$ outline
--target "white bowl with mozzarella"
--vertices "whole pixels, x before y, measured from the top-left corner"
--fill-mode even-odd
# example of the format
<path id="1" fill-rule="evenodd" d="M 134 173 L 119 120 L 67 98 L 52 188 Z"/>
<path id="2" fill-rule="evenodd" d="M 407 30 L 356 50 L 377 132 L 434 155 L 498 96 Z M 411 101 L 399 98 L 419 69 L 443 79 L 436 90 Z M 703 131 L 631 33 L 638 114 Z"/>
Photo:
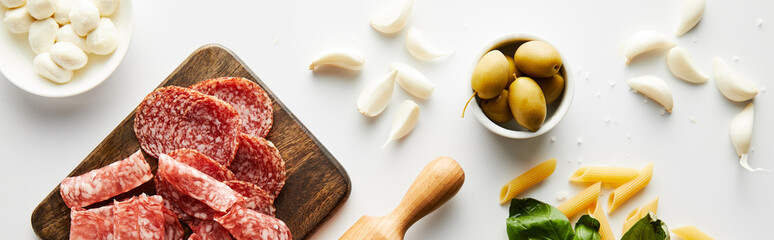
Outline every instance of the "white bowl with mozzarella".
<path id="1" fill-rule="evenodd" d="M 0 52 L 2 56 L 0 60 L 0 72 L 13 84 L 26 91 L 36 95 L 48 97 L 66 97 L 76 95 L 87 91 L 97 86 L 103 82 L 112 74 L 123 59 L 129 47 L 133 32 L 132 0 L 120 0 L 118 8 L 109 16 L 118 31 L 119 41 L 117 48 L 111 54 L 105 55 L 88 54 L 88 62 L 85 67 L 74 71 L 71 82 L 60 84 L 47 79 L 37 73 L 33 67 L 33 60 L 37 55 L 30 47 L 27 33 L 14 34 L 4 25 L 0 23 Z M 2 18 L 9 9 L 0 6 L 0 16 Z"/>

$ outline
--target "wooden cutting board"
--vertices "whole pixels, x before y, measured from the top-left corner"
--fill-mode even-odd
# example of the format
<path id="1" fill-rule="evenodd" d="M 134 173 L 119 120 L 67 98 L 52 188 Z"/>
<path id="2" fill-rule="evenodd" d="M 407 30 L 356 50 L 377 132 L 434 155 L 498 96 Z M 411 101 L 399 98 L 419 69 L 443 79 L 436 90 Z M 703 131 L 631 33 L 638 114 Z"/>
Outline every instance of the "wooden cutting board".
<path id="1" fill-rule="evenodd" d="M 291 231 L 294 239 L 304 239 L 329 217 L 331 213 L 348 197 L 350 190 L 350 180 L 346 172 L 335 159 L 255 74 L 246 67 L 243 62 L 230 51 L 219 45 L 207 45 L 198 49 L 183 62 L 159 87 L 175 85 L 185 87 L 207 79 L 226 76 L 242 77 L 255 81 L 273 98 L 274 120 L 273 126 L 267 138 L 275 144 L 286 163 L 287 182 L 275 202 L 277 210 L 276 216 L 287 224 Z M 67 176 L 75 176 L 123 159 L 139 149 L 139 144 L 133 129 L 135 109 Z M 59 193 L 58 182 L 52 192 L 36 207 L 31 217 L 32 228 L 41 239 L 69 239 L 70 211 L 64 203 Z M 120 199 L 142 193 L 155 194 L 154 182 L 152 180 L 134 190 L 116 197 Z M 158 160 L 146 154 L 146 158 L 155 173 Z M 112 199 L 96 205 L 111 203 Z M 186 229 L 186 238 L 190 233 L 190 229 Z"/>

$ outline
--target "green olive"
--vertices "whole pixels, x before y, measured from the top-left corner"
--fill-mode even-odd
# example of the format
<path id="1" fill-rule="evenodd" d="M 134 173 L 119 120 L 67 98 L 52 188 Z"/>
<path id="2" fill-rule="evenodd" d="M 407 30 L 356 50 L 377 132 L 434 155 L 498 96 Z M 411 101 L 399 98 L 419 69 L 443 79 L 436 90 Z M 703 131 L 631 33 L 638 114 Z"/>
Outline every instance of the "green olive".
<path id="1" fill-rule="evenodd" d="M 545 42 L 536 40 L 524 43 L 520 46 L 519 46 L 514 55 L 514 60 L 517 68 L 523 73 L 529 76 L 537 78 L 548 78 L 558 73 L 562 66 L 562 59 L 557 50 L 549 44 Z"/>
<path id="2" fill-rule="evenodd" d="M 518 77 L 509 87 L 508 103 L 512 113 L 518 124 L 533 132 L 538 130 L 545 120 L 546 114 L 546 102 L 542 91 L 537 83 L 529 77 Z"/>
<path id="3" fill-rule="evenodd" d="M 501 90 L 505 88 L 508 81 L 508 74 L 509 70 L 507 58 L 498 50 L 492 50 L 483 56 L 477 64 L 473 71 L 471 79 L 471 85 L 477 96 L 482 99 L 490 99 L 496 97 L 500 94 Z"/>
<path id="4" fill-rule="evenodd" d="M 565 82 L 563 77 L 559 73 L 549 78 L 536 79 L 537 84 L 539 85 L 545 97 L 547 104 L 551 104 L 560 96 L 563 91 Z"/>
<path id="5" fill-rule="evenodd" d="M 491 99 L 482 100 L 479 104 L 484 114 L 491 120 L 496 123 L 504 123 L 509 121 L 514 118 L 508 105 L 508 90 L 502 90 L 499 96 L 495 98 Z"/>
<path id="6" fill-rule="evenodd" d="M 514 81 L 516 77 L 519 77 L 523 75 L 516 66 L 513 57 L 507 55 L 505 56 L 508 61 L 509 72 L 508 75 L 508 81 L 505 87 L 506 88 Z"/>

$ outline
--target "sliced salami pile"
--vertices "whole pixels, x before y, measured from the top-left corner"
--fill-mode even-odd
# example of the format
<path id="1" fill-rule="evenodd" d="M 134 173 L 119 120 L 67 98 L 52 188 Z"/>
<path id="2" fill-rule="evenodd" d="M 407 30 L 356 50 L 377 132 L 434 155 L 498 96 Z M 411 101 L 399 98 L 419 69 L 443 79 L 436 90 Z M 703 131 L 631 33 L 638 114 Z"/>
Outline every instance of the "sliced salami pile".
<path id="1" fill-rule="evenodd" d="M 265 138 L 269 133 L 273 120 L 272 101 L 264 90 L 252 81 L 242 78 L 225 77 L 203 81 L 188 88 L 172 86 L 157 89 L 146 97 L 137 109 L 134 121 L 134 130 L 141 147 L 147 154 L 158 159 L 158 168 L 155 177 L 140 151 L 125 159 L 77 177 L 68 177 L 61 183 L 60 193 L 67 206 L 71 208 L 71 239 L 184 239 L 183 222 L 190 227 L 193 233 L 187 239 L 292 239 L 290 231 L 284 222 L 274 217 L 276 209 L 273 204 L 283 187 L 286 179 L 285 165 L 276 147 Z M 99 208 L 84 209 L 84 207 L 113 198 L 147 182 L 151 177 L 155 179 L 156 196 L 141 195 L 115 202 Z"/>

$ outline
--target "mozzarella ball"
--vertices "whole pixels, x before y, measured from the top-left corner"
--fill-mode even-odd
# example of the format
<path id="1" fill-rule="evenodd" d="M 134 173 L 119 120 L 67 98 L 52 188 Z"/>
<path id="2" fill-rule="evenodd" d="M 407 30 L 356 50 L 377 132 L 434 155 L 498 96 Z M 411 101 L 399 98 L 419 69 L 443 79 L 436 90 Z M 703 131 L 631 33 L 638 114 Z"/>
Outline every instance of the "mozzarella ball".
<path id="1" fill-rule="evenodd" d="M 87 51 L 99 55 L 106 55 L 111 53 L 117 48 L 119 41 L 119 36 L 117 28 L 109 18 L 101 18 L 98 27 L 87 36 L 85 45 Z"/>
<path id="2" fill-rule="evenodd" d="M 39 74 L 45 78 L 57 83 L 65 83 L 71 80 L 73 75 L 73 71 L 67 70 L 57 65 L 51 58 L 49 52 L 45 52 L 37 55 L 33 60 L 33 69 Z"/>
<path id="3" fill-rule="evenodd" d="M 69 15 L 70 12 L 73 4 L 73 0 L 55 0 L 55 11 L 53 17 L 55 21 L 61 25 L 62 25 L 66 24 L 70 22 Z"/>
<path id="4" fill-rule="evenodd" d="M 50 50 L 50 56 L 53 61 L 58 65 L 67 70 L 75 70 L 83 68 L 88 62 L 88 57 L 86 53 L 80 48 L 74 44 L 69 42 L 60 42 L 53 45 Z"/>
<path id="5" fill-rule="evenodd" d="M 26 1 L 27 0 L 0 0 L 0 3 L 7 8 L 15 8 L 20 7 L 25 5 Z"/>
<path id="6" fill-rule="evenodd" d="M 55 10 L 54 0 L 28 0 L 26 4 L 28 10 L 31 16 L 39 20 L 45 19 L 50 17 L 54 14 Z"/>
<path id="7" fill-rule="evenodd" d="M 76 33 L 73 28 L 71 24 L 66 24 L 58 29 L 56 35 L 56 43 L 61 42 L 69 42 L 74 44 L 80 48 L 81 49 L 85 51 L 85 38 L 78 35 Z"/>
<path id="8" fill-rule="evenodd" d="M 44 20 L 39 20 L 32 23 L 29 30 L 29 34 L 28 38 L 30 46 L 36 54 L 49 51 L 50 47 L 54 44 L 56 37 L 56 33 L 59 27 L 57 23 L 51 18 L 48 18 Z"/>
<path id="9" fill-rule="evenodd" d="M 21 6 L 23 7 L 12 9 L 8 9 L 5 14 L 3 22 L 10 32 L 18 34 L 21 33 L 25 33 L 29 31 L 31 25 L 35 20 L 28 12 L 25 6 Z"/>
<path id="10" fill-rule="evenodd" d="M 95 29 L 99 23 L 99 11 L 95 5 L 91 1 L 87 0 L 74 0 L 69 16 L 70 21 L 77 34 L 81 36 L 85 36 Z"/>
<path id="11" fill-rule="evenodd" d="M 113 14 L 117 8 L 119 3 L 119 0 L 91 0 L 94 4 L 99 10 L 101 16 L 109 16 Z"/>

